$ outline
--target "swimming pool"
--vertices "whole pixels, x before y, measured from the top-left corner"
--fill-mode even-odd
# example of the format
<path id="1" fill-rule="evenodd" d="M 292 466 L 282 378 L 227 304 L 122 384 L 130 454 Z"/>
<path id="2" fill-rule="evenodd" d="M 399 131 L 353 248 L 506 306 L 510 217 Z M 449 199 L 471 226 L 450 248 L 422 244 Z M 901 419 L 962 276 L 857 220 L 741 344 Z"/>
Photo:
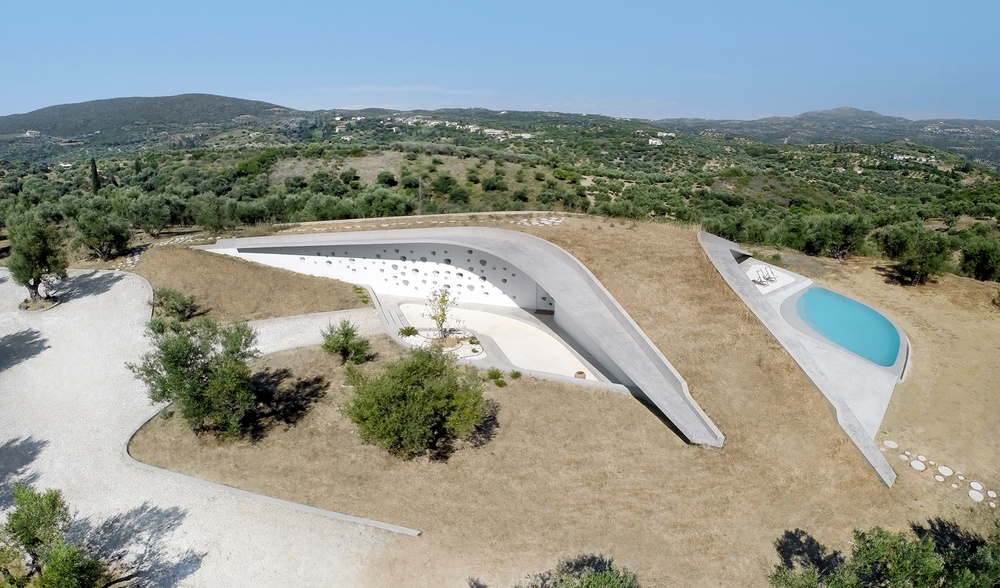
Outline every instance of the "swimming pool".
<path id="1" fill-rule="evenodd" d="M 902 339 L 898 328 L 882 314 L 870 307 L 853 299 L 819 286 L 811 286 L 796 296 L 791 297 L 782 304 L 782 314 L 792 325 L 806 333 L 826 340 L 879 366 L 890 368 L 901 361 Z"/>

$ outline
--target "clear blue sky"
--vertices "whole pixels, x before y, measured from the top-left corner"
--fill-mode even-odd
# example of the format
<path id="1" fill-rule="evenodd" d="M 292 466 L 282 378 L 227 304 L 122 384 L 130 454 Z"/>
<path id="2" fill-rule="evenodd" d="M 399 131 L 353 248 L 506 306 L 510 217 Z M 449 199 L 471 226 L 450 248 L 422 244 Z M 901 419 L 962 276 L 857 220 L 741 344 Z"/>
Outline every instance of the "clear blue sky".
<path id="1" fill-rule="evenodd" d="M 49 105 L 125 96 L 151 96 L 198 92 L 262 100 L 300 109 L 377 106 L 404 108 L 473 107 L 594 113 L 650 118 L 678 117 L 753 118 L 848 106 L 911 118 L 961 117 L 1000 119 L 1000 0 L 968 0 L 959 3 L 890 0 L 686 1 L 437 0 L 326 2 L 186 1 L 160 2 L 63 0 L 59 2 L 10 2 L 4 9 L 4 31 L 0 38 L 0 115 L 25 112 Z"/>

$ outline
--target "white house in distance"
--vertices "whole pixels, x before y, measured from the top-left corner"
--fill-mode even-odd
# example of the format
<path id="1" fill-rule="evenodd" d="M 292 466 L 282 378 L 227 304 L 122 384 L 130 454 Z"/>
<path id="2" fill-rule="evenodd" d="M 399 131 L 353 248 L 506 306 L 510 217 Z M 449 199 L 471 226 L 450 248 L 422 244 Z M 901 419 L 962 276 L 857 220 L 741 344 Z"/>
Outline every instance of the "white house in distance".
<path id="1" fill-rule="evenodd" d="M 660 146 L 664 143 L 661 139 L 657 138 L 649 138 L 648 140 L 648 144 L 652 146 Z"/>

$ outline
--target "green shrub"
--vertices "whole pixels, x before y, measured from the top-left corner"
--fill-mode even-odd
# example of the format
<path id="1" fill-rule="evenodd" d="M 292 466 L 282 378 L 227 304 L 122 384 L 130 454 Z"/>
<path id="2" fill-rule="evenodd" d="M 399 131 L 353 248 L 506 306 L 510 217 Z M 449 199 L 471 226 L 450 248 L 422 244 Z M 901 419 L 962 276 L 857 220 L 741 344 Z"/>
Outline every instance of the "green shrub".
<path id="1" fill-rule="evenodd" d="M 72 518 L 59 490 L 49 490 L 41 493 L 20 482 L 15 482 L 13 486 L 14 508 L 9 512 L 6 523 L 0 529 L 0 586 L 39 586 L 43 588 L 89 588 L 103 585 L 108 579 L 104 564 L 88 555 L 77 545 L 66 540 Z"/>
<path id="2" fill-rule="evenodd" d="M 514 370 L 510 372 L 510 378 L 516 380 L 522 377 L 522 373 L 518 370 Z"/>
<path id="3" fill-rule="evenodd" d="M 209 319 L 202 319 L 185 323 L 177 321 L 160 323 L 157 331 L 152 320 L 150 325 L 154 340 L 154 349 L 143 356 L 141 363 L 128 365 L 135 375 L 146 384 L 149 397 L 152 402 L 173 401 L 178 405 L 182 416 L 192 430 L 211 430 L 230 435 L 244 434 L 248 418 L 256 407 L 257 401 L 253 390 L 249 360 L 257 356 L 255 331 L 244 322 L 221 327 Z"/>
<path id="4" fill-rule="evenodd" d="M 495 367 L 487 369 L 487 378 L 493 380 L 499 379 L 503 378 L 503 372 L 499 369 Z"/>
<path id="5" fill-rule="evenodd" d="M 328 353 L 340 355 L 344 363 L 350 362 L 354 364 L 360 364 L 370 360 L 372 356 L 370 349 L 371 345 L 369 340 L 358 335 L 356 327 L 348 320 L 344 318 L 335 329 L 331 324 L 322 331 L 323 338 L 322 349 Z"/>
<path id="6" fill-rule="evenodd" d="M 154 311 L 160 316 L 181 321 L 185 321 L 193 318 L 198 311 L 198 307 L 193 296 L 185 295 L 178 291 L 170 288 L 159 288 L 154 291 L 152 304 Z"/>
<path id="7" fill-rule="evenodd" d="M 631 571 L 615 566 L 612 559 L 599 555 L 584 555 L 561 561 L 555 569 L 531 576 L 526 582 L 517 584 L 515 588 L 639 588 L 638 578 Z"/>
<path id="8" fill-rule="evenodd" d="M 405 458 L 411 458 L 444 445 L 453 438 L 470 439 L 488 414 L 488 407 L 482 394 L 481 383 L 475 374 L 458 369 L 453 358 L 439 349 L 422 348 L 413 350 L 401 359 L 390 364 L 379 374 L 371 376 L 349 367 L 348 380 L 357 390 L 343 411 L 358 427 L 363 442 L 379 445 L 394 455 Z"/>
<path id="9" fill-rule="evenodd" d="M 352 290 L 358 299 L 361 303 L 366 305 L 371 303 L 371 298 L 369 292 L 363 287 L 356 285 L 352 286 Z"/>
<path id="10" fill-rule="evenodd" d="M 419 332 L 417 328 L 413 326 L 406 326 L 399 329 L 398 333 L 400 337 L 407 337 L 416 336 Z"/>
<path id="11" fill-rule="evenodd" d="M 502 388 L 507 386 L 508 385 L 506 381 L 502 378 L 498 378 L 493 380 L 493 382 L 497 387 Z"/>

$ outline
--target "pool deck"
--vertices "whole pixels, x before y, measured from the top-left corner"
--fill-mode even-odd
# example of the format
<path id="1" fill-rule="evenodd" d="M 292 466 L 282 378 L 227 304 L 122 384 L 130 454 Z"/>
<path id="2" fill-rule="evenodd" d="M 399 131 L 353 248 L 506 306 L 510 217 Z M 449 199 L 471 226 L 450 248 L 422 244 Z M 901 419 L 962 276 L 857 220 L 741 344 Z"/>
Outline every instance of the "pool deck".
<path id="1" fill-rule="evenodd" d="M 905 358 L 898 363 L 898 371 L 880 367 L 841 348 L 811 336 L 791 324 L 781 315 L 781 306 L 784 301 L 814 284 L 812 280 L 754 258 L 737 244 L 701 231 L 698 238 L 708 257 L 733 290 L 784 347 L 822 393 L 834 410 L 839 424 L 888 486 L 893 484 L 897 475 L 874 441 L 894 389 L 902 374 Z M 766 268 L 774 273 L 778 280 L 765 284 L 754 283 L 758 271 Z M 908 353 L 909 345 L 902 333 L 901 345 L 905 345 Z"/>

